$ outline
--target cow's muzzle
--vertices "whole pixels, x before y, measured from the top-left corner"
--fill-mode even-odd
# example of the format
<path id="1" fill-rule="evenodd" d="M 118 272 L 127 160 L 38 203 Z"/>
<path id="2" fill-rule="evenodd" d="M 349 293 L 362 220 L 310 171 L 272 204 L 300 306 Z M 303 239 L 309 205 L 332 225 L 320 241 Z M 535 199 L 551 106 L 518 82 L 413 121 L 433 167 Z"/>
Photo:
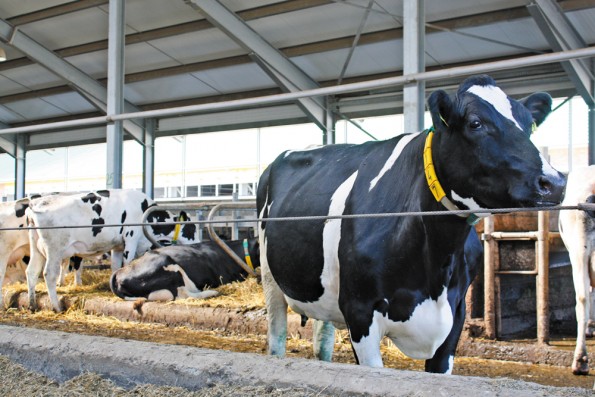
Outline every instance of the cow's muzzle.
<path id="1" fill-rule="evenodd" d="M 558 171 L 557 175 L 543 175 L 539 177 L 537 182 L 538 188 L 539 198 L 537 202 L 538 206 L 551 206 L 559 204 L 563 200 L 566 184 L 566 176 Z"/>

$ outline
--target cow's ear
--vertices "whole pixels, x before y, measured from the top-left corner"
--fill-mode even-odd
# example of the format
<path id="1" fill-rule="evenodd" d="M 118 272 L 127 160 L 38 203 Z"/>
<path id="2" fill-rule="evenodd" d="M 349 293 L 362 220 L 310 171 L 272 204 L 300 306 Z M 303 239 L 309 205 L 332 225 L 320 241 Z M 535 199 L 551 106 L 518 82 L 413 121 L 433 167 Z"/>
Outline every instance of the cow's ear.
<path id="1" fill-rule="evenodd" d="M 533 120 L 536 124 L 538 126 L 544 121 L 551 111 L 552 99 L 550 95 L 546 93 L 542 92 L 538 92 L 531 95 L 527 97 L 520 99 L 519 102 L 528 109 L 531 113 Z"/>
<path id="2" fill-rule="evenodd" d="M 453 105 L 450 97 L 444 90 L 438 90 L 433 92 L 428 99 L 428 107 L 431 115 L 434 128 L 438 131 L 445 130 L 448 126 L 447 121 L 450 117 L 452 111 Z"/>

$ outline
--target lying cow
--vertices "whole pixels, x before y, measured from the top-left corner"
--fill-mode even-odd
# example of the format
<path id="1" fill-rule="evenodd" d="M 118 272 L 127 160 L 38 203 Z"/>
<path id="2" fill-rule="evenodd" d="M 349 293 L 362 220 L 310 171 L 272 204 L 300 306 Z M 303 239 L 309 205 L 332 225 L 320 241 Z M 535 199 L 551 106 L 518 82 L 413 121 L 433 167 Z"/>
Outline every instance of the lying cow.
<path id="1" fill-rule="evenodd" d="M 424 132 L 400 135 L 390 140 L 353 145 L 331 145 L 312 150 L 282 153 L 264 172 L 258 185 L 257 200 L 258 213 L 263 220 L 260 224 L 261 265 L 268 319 L 268 349 L 271 354 L 284 356 L 286 341 L 286 318 L 288 305 L 296 312 L 311 318 L 346 325 L 358 364 L 376 367 L 383 366 L 379 345 L 384 336 L 388 336 L 402 352 L 413 358 L 426 360 L 426 371 L 451 373 L 457 343 L 465 318 L 465 295 L 474 269 L 465 257 L 465 245 L 478 214 L 454 214 L 443 216 L 391 216 L 376 218 L 356 216 L 366 214 L 430 211 L 478 210 L 505 207 L 551 206 L 560 202 L 565 185 L 565 176 L 552 168 L 529 139 L 532 129 L 544 120 L 551 110 L 551 96 L 540 92 L 518 101 L 508 97 L 488 75 L 466 79 L 453 97 L 441 90 L 432 93 L 428 101 L 434 127 Z M 335 218 L 282 222 L 266 221 L 273 217 L 331 216 Z"/>
<path id="2" fill-rule="evenodd" d="M 65 259 L 73 256 L 84 257 L 92 256 L 111 251 L 111 266 L 113 272 L 151 248 L 151 244 L 142 231 L 141 223 L 143 214 L 153 202 L 150 198 L 140 191 L 114 189 L 64 196 L 47 196 L 32 200 L 25 212 L 30 226 L 40 228 L 30 230 L 29 235 L 31 250 L 31 258 L 27 271 L 28 286 L 30 305 L 31 309 L 36 309 L 35 292 L 35 283 L 43 268 L 48 292 L 52 306 L 55 311 L 60 311 L 61 307 L 56 291 L 56 285 L 60 271 L 60 263 Z M 179 239 L 180 243 L 186 244 L 194 241 L 185 239 L 186 235 L 195 235 L 184 231 Z M 80 228 L 52 228 L 79 224 Z M 195 225 L 187 224 L 182 227 L 195 230 Z M 122 226 L 104 226 L 104 225 L 122 225 Z"/>
<path id="3" fill-rule="evenodd" d="M 559 213 L 559 230 L 564 243 L 569 253 L 572 268 L 573 280 L 576 297 L 577 338 L 575 351 L 571 368 L 573 373 L 577 375 L 586 375 L 589 371 L 586 336 L 592 332 L 587 328 L 594 319 L 590 314 L 593 310 L 590 289 L 595 286 L 595 213 L 591 211 L 565 210 Z M 595 165 L 575 170 L 569 174 L 567 187 L 563 205 L 574 206 L 580 203 L 595 203 Z"/>
<path id="4" fill-rule="evenodd" d="M 204 241 L 196 244 L 168 246 L 152 250 L 135 260 L 129 265 L 120 269 L 113 274 L 110 281 L 110 286 L 113 293 L 122 299 L 132 299 L 145 298 L 150 301 L 166 301 L 189 297 L 196 298 L 206 298 L 217 295 L 217 291 L 207 289 L 247 278 L 247 272 L 213 241 Z M 229 248 L 242 258 L 249 256 L 254 267 L 259 267 L 259 248 L 257 239 L 226 241 Z"/>

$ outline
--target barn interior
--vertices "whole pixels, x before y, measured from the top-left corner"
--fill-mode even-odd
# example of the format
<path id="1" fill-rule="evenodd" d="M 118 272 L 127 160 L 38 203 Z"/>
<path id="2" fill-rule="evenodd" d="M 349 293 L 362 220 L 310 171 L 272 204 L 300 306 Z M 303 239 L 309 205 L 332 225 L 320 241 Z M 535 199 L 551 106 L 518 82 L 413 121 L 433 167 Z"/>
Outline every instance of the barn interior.
<path id="1" fill-rule="evenodd" d="M 595 0 L 480 0 L 470 3 L 462 0 L 249 0 L 45 0 L 0 1 L 0 67 L 0 154 L 15 170 L 7 185 L 14 200 L 31 193 L 26 182 L 28 152 L 94 144 L 106 145 L 106 174 L 98 188 L 120 188 L 123 184 L 123 143 L 134 140 L 142 150 L 142 174 L 139 187 L 152 197 L 155 193 L 155 148 L 160 138 L 232 131 L 239 134 L 248 129 L 301 124 L 316 129 L 319 145 L 337 142 L 337 122 L 345 122 L 370 137 L 360 119 L 398 114 L 403 115 L 403 123 L 394 132 L 410 132 L 424 129 L 425 98 L 437 88 L 453 91 L 464 77 L 479 73 L 489 73 L 510 96 L 517 98 L 542 90 L 562 101 L 578 98 L 585 104 L 586 128 L 579 132 L 588 143 L 583 165 L 595 162 L 595 103 L 594 98 Z M 498 300 L 495 307 L 497 337 L 537 337 L 536 243 L 533 237 L 502 242 L 499 254 L 501 270 L 529 273 L 498 275 Z M 551 253 L 548 258 L 551 311 L 549 329 L 552 334 L 570 335 L 576 329 L 569 261 L 557 235 L 556 222 L 551 220 Z M 220 234 L 238 233 L 235 224 L 225 222 L 234 213 L 221 214 Z M 483 318 L 484 296 L 477 292 L 474 317 Z M 508 231 L 537 232 L 536 219 L 518 229 Z M 249 225 L 241 225 L 240 235 L 251 233 Z M 199 147 L 196 155 L 214 148 Z"/>

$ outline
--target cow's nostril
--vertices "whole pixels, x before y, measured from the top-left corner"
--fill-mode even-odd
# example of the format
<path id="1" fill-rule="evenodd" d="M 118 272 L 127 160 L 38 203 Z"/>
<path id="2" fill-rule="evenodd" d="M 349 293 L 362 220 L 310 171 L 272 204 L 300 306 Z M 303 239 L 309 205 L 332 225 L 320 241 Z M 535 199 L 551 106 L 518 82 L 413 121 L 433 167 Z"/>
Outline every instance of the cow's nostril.
<path id="1" fill-rule="evenodd" d="M 543 194 L 551 193 L 552 189 L 552 184 L 550 180 L 545 177 L 541 176 L 543 177 L 540 177 L 538 183 L 540 192 Z"/>

